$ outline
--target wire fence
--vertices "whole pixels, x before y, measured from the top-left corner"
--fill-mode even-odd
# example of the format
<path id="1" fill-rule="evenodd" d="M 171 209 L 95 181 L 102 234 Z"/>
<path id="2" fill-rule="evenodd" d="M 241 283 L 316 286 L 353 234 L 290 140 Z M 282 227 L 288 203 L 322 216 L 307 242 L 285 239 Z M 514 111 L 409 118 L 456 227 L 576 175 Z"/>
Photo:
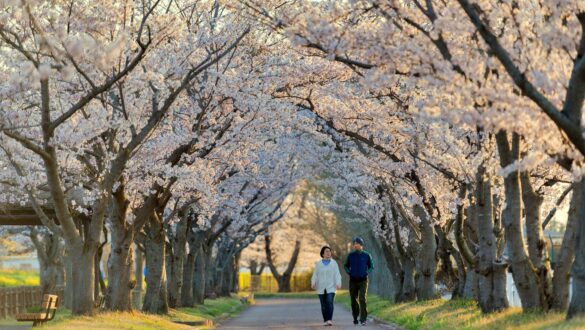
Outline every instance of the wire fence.
<path id="1" fill-rule="evenodd" d="M 269 292 L 273 293 L 278 292 L 278 284 L 275 278 L 270 274 L 252 275 L 249 273 L 240 273 L 239 278 L 239 288 L 241 291 L 252 292 Z M 302 292 L 311 290 L 311 277 L 312 273 L 308 272 L 291 275 L 291 292 Z"/>

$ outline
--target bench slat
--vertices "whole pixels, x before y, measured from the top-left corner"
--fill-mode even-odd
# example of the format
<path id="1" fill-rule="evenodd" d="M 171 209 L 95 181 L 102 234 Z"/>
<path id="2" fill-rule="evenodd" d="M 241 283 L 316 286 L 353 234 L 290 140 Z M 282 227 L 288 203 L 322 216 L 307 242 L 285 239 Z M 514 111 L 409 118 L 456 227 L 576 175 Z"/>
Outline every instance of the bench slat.
<path id="1" fill-rule="evenodd" d="M 47 301 L 52 300 L 54 301 L 58 299 L 59 297 L 56 295 L 51 295 L 45 294 L 43 297 L 42 303 L 43 302 L 49 302 Z"/>
<path id="2" fill-rule="evenodd" d="M 42 307 L 42 309 L 51 309 L 49 310 L 57 309 L 57 301 L 53 301 L 49 302 L 43 302 Z"/>

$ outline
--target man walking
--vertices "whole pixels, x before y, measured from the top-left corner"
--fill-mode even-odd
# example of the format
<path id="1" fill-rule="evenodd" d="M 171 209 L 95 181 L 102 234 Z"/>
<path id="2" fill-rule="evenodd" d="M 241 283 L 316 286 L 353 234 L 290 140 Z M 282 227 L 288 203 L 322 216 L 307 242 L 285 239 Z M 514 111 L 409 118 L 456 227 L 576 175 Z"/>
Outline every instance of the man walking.
<path id="1" fill-rule="evenodd" d="M 354 250 L 347 257 L 344 267 L 345 270 L 350 277 L 349 292 L 350 290 L 352 313 L 355 326 L 360 323 L 364 326 L 366 325 L 367 313 L 367 301 L 368 275 L 374 267 L 373 259 L 369 253 L 364 250 L 364 240 L 360 237 L 354 237 L 352 241 Z"/>

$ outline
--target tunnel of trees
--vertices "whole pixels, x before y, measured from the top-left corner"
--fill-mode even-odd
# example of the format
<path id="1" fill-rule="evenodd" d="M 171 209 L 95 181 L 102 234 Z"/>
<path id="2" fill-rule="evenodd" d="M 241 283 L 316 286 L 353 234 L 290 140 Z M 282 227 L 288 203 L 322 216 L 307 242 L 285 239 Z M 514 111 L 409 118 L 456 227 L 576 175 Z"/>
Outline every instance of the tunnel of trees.
<path id="1" fill-rule="evenodd" d="M 398 302 L 434 299 L 448 291 L 452 299 L 474 299 L 485 314 L 508 309 L 507 284 L 511 274 L 524 311 L 566 310 L 568 318 L 585 315 L 585 182 L 583 178 L 585 143 L 582 120 L 585 95 L 585 2 L 532 0 L 494 4 L 490 1 L 272 1 L 158 0 L 127 3 L 97 0 L 90 7 L 62 0 L 0 2 L 0 219 L 0 237 L 25 237 L 38 254 L 45 293 L 65 284 L 67 304 L 75 314 L 94 314 L 95 300 L 104 295 L 107 310 L 132 310 L 131 291 L 146 282 L 142 311 L 166 314 L 170 308 L 200 304 L 208 297 L 228 295 L 237 288 L 237 271 L 243 263 L 273 273 L 282 292 L 303 251 L 319 254 L 317 245 L 328 243 L 338 258 L 343 258 L 353 233 L 363 235 L 380 265 L 371 289 Z M 287 216 L 293 229 L 314 232 L 324 239 L 311 245 L 291 238 L 287 251 L 278 252 L 271 236 Z M 241 261 L 244 250 L 261 241 L 261 259 Z M 554 245 L 548 233 L 554 230 L 564 234 Z M 107 269 L 99 266 L 106 257 Z"/>

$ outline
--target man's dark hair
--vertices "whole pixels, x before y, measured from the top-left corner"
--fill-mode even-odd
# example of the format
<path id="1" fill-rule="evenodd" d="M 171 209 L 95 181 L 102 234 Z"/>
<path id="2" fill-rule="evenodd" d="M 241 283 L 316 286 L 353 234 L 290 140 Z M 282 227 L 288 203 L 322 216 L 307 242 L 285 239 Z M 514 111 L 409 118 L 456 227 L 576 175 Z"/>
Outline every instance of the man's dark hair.
<path id="1" fill-rule="evenodd" d="M 331 248 L 328 246 L 324 246 L 321 248 L 320 255 L 322 258 L 324 255 L 325 250 L 328 249 L 331 251 Z"/>

